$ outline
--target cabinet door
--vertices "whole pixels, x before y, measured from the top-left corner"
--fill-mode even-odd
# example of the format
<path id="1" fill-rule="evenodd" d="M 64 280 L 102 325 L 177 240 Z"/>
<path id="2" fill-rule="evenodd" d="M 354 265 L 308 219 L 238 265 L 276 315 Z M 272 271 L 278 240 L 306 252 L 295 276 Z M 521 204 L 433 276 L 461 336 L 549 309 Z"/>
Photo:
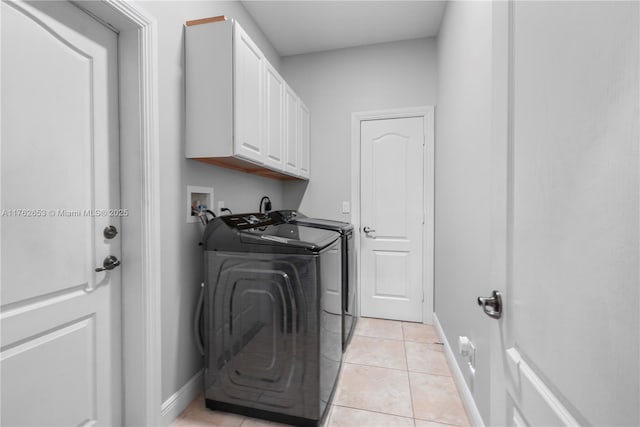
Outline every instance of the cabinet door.
<path id="1" fill-rule="evenodd" d="M 265 117 L 265 127 L 264 131 L 265 141 L 264 147 L 265 151 L 265 164 L 270 167 L 279 170 L 284 169 L 284 96 L 284 81 L 272 65 L 265 60 L 264 74 L 265 102 L 265 107 L 264 111 Z"/>
<path id="2" fill-rule="evenodd" d="M 262 144 L 263 108 L 263 54 L 240 26 L 236 22 L 234 37 L 234 84 L 235 96 L 234 119 L 234 154 L 257 163 L 263 163 L 264 157 L 264 150 Z"/>
<path id="3" fill-rule="evenodd" d="M 286 152 L 285 171 L 291 174 L 298 175 L 299 171 L 298 154 L 298 97 L 288 85 L 285 88 L 285 130 Z"/>
<path id="4" fill-rule="evenodd" d="M 299 158 L 298 156 L 299 175 L 305 178 L 309 178 L 309 168 L 310 136 L 310 115 L 306 106 L 299 99 L 298 118 L 298 140 Z"/>

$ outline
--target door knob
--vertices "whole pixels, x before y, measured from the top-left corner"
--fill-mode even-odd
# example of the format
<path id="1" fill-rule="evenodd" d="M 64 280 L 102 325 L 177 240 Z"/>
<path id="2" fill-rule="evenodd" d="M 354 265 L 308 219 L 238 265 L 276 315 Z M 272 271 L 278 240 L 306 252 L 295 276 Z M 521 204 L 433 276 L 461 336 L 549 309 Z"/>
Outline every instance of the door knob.
<path id="1" fill-rule="evenodd" d="M 482 307 L 485 313 L 489 316 L 495 319 L 500 319 L 502 314 L 503 305 L 502 302 L 501 294 L 498 290 L 494 290 L 491 297 L 478 297 L 477 300 L 478 305 Z"/>
<path id="2" fill-rule="evenodd" d="M 368 234 L 369 233 L 377 231 L 374 229 L 369 228 L 371 227 L 365 226 L 363 229 L 364 232 Z"/>
<path id="3" fill-rule="evenodd" d="M 96 267 L 95 272 L 99 272 L 107 270 L 112 270 L 120 265 L 122 263 L 115 256 L 111 255 L 109 255 L 104 259 L 102 268 L 97 268 Z"/>

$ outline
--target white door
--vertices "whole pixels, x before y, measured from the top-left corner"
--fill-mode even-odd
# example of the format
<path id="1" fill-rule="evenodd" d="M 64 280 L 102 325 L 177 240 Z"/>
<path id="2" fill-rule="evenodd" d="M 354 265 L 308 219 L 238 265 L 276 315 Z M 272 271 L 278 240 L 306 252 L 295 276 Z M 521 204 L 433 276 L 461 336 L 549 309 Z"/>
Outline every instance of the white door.
<path id="1" fill-rule="evenodd" d="M 361 121 L 361 264 L 361 316 L 421 322 L 423 294 L 423 237 L 424 205 L 423 165 L 425 136 L 424 117 L 411 117 Z"/>
<path id="2" fill-rule="evenodd" d="M 265 124 L 266 128 L 264 133 L 265 139 L 265 164 L 279 170 L 284 169 L 284 131 L 283 127 L 284 121 L 284 81 L 277 71 L 265 60 Z"/>
<path id="3" fill-rule="evenodd" d="M 262 144 L 263 137 L 262 132 L 263 108 L 263 54 L 236 21 L 234 32 L 234 88 L 235 92 L 234 119 L 234 141 L 235 154 L 256 163 L 263 163 L 264 151 Z"/>
<path id="4" fill-rule="evenodd" d="M 299 123 L 298 116 L 299 111 L 298 106 L 298 98 L 294 91 L 289 86 L 285 84 L 285 144 L 286 148 L 285 157 L 285 171 L 289 173 L 297 175 L 299 173 L 298 136 L 298 127 Z"/>
<path id="5" fill-rule="evenodd" d="M 66 2 L 17 3 L 1 2 L 2 116 L 1 175 L 1 276 L 2 282 L 0 367 L 2 374 L 0 424 L 9 426 L 36 425 L 40 426 L 119 425 L 121 421 L 120 268 L 101 272 L 94 272 L 110 254 L 120 259 L 120 236 L 106 239 L 103 230 L 111 225 L 120 230 L 119 191 L 119 159 L 117 108 L 117 35 L 76 7 Z"/>
<path id="6" fill-rule="evenodd" d="M 534 426 L 583 425 L 605 426 L 640 425 L 640 392 L 639 183 L 640 94 L 639 53 L 639 3 L 633 2 L 512 2 L 512 25 L 505 25 L 509 11 L 500 11 L 502 29 L 512 28 L 511 99 L 497 114 L 510 111 L 511 133 L 496 157 L 495 170 L 502 170 L 507 184 L 497 195 L 495 217 L 503 221 L 493 230 L 497 248 L 494 266 L 500 267 L 495 276 L 498 289 L 503 292 L 503 318 L 494 322 L 492 349 L 492 425 L 527 425 Z"/>

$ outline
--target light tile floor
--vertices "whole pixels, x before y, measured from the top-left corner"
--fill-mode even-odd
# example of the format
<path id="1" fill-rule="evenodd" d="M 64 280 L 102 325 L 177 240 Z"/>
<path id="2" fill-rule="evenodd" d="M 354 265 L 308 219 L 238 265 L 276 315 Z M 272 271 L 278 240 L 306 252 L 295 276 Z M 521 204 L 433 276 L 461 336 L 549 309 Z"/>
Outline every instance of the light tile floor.
<path id="1" fill-rule="evenodd" d="M 467 427 L 469 422 L 453 379 L 437 333 L 432 326 L 412 323 L 366 318 L 360 318 L 353 338 L 344 359 L 343 367 L 330 410 L 325 423 L 325 427 L 392 426 L 439 427 L 461 426 Z M 283 426 L 276 423 L 205 409 L 202 394 L 192 402 L 171 427 L 202 427 L 209 426 L 236 427 Z"/>

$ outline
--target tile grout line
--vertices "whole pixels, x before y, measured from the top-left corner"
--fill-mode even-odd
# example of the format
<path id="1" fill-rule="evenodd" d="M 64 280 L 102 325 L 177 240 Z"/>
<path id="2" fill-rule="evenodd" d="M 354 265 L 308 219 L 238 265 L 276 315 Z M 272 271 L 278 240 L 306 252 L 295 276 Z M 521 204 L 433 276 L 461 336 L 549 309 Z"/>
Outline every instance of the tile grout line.
<path id="1" fill-rule="evenodd" d="M 343 364 L 355 365 L 356 366 L 370 367 L 375 368 L 392 370 L 396 371 L 407 372 L 407 369 L 394 368 L 382 366 L 372 365 L 368 365 L 360 363 L 347 362 L 343 362 Z"/>
<path id="2" fill-rule="evenodd" d="M 433 376 L 449 378 L 453 378 L 453 376 L 449 366 L 447 362 L 446 367 L 449 372 L 449 374 L 445 374 L 432 372 L 424 371 L 415 371 L 409 368 L 408 371 L 413 373 L 429 375 Z"/>
<path id="3" fill-rule="evenodd" d="M 412 417 L 412 422 L 414 427 L 416 426 L 415 412 L 414 409 L 412 392 L 411 387 L 411 383 L 409 367 L 408 360 L 408 355 L 406 343 L 406 338 L 404 328 L 404 322 L 401 322 L 401 328 L 403 340 L 402 346 L 405 357 L 405 363 L 407 376 L 408 386 L 410 401 Z"/>
<path id="4" fill-rule="evenodd" d="M 380 361 L 382 363 L 388 362 L 389 360 L 394 361 L 404 360 L 405 366 L 404 368 L 400 368 L 382 364 L 373 364 L 377 361 L 354 361 L 350 359 L 352 348 L 349 349 L 343 363 L 348 363 L 356 365 L 365 366 L 384 368 L 398 370 L 406 370 L 407 368 L 405 350 L 404 342 L 402 341 L 383 338 L 365 337 L 361 337 L 371 340 L 374 342 L 387 345 L 393 345 L 392 350 L 399 350 L 403 352 L 404 358 L 400 358 L 394 357 L 393 351 L 389 356 L 392 358 Z M 358 360 L 357 356 L 355 359 Z"/>
<path id="5" fill-rule="evenodd" d="M 354 336 L 366 338 L 383 339 L 399 342 L 398 341 L 404 342 L 404 339 L 395 338 L 387 337 L 373 336 L 367 335 L 363 335 L 355 334 Z"/>
<path id="6" fill-rule="evenodd" d="M 462 425 L 458 424 L 451 424 L 446 422 L 434 420 L 429 420 L 421 418 L 414 418 L 414 420 L 418 420 L 427 422 L 431 423 L 435 423 L 447 426 L 454 427 L 463 427 Z"/>
<path id="7" fill-rule="evenodd" d="M 398 342 L 404 342 L 404 339 L 398 339 L 394 338 L 382 337 L 366 336 L 358 335 L 357 338 L 361 338 L 365 339 L 374 340 L 389 341 L 397 343 Z M 347 352 L 349 351 L 348 349 Z"/>
<path id="8" fill-rule="evenodd" d="M 361 337 L 366 338 L 396 342 L 400 343 L 404 356 L 405 368 L 396 368 L 384 366 L 379 366 L 367 364 L 347 362 L 344 362 L 345 365 L 360 366 L 370 368 L 376 368 L 394 371 L 404 371 L 407 379 L 407 384 L 409 393 L 410 415 L 392 413 L 388 412 L 381 412 L 369 409 L 357 408 L 342 404 L 336 404 L 333 406 L 338 406 L 366 412 L 367 411 L 373 413 L 378 413 L 382 415 L 395 416 L 407 419 L 415 426 L 413 406 L 411 394 L 410 383 L 408 377 L 408 370 L 407 359 L 404 342 L 404 335 L 402 323 L 398 321 L 402 339 L 396 339 L 385 337 L 371 337 L 364 335 L 356 335 Z"/>
<path id="9" fill-rule="evenodd" d="M 346 408 L 361 411 L 374 413 L 378 414 L 391 416 L 403 418 L 412 420 L 415 418 L 409 416 L 394 414 L 386 412 L 382 412 L 368 409 L 365 409 L 349 406 L 342 404 L 338 405 L 336 404 L 331 406 Z"/>
<path id="10" fill-rule="evenodd" d="M 415 412 L 414 408 L 412 391 L 410 374 L 408 360 L 408 356 L 405 337 L 404 332 L 404 326 L 402 323 L 401 326 L 403 337 L 403 348 L 405 356 L 406 372 L 408 383 L 411 408 L 412 415 L 414 427 L 415 427 Z"/>
<path id="11" fill-rule="evenodd" d="M 413 373 L 438 377 L 451 378 L 453 377 L 450 375 L 437 374 L 428 372 L 410 371 L 408 372 Z"/>
<path id="12" fill-rule="evenodd" d="M 404 341 L 404 338 L 402 324 L 404 322 L 397 320 L 383 319 L 379 318 L 367 317 L 362 317 L 361 315 L 360 319 L 369 320 L 376 320 L 384 323 L 397 324 L 401 327 L 400 328 L 402 338 L 398 339 L 398 338 L 385 337 L 377 336 L 363 335 L 361 330 L 358 332 L 358 328 L 354 331 L 354 335 L 372 338 L 377 338 L 388 339 L 398 341 Z"/>
<path id="13" fill-rule="evenodd" d="M 409 384 L 409 399 L 411 399 L 411 412 L 413 427 L 416 427 L 416 412 L 413 408 L 413 393 L 411 390 L 411 375 L 409 372 L 409 354 L 407 351 L 407 338 L 404 332 L 404 322 L 400 322 L 400 329 L 402 329 L 402 347 L 404 351 L 404 362 L 407 366 L 407 381 Z"/>
<path id="14" fill-rule="evenodd" d="M 409 368 L 408 361 L 408 353 L 406 344 L 408 343 L 415 344 L 419 344 L 427 346 L 427 351 L 435 353 L 443 353 L 439 351 L 432 348 L 435 343 L 430 342 L 426 342 L 410 341 L 404 340 L 405 353 L 407 354 L 407 371 L 411 372 L 436 376 L 448 377 L 452 377 L 451 371 L 449 375 L 444 374 L 440 374 L 429 372 L 414 371 Z M 445 357 L 445 361 L 448 369 L 451 370 Z"/>
<path id="15" fill-rule="evenodd" d="M 425 420 L 421 418 L 417 418 L 413 406 L 413 399 L 411 387 L 411 379 L 410 374 L 413 373 L 436 376 L 452 378 L 452 375 L 443 375 L 427 373 L 410 371 L 408 361 L 408 355 L 406 343 L 409 342 L 414 342 L 412 341 L 407 341 L 404 337 L 404 326 L 402 326 L 403 338 L 403 342 L 407 367 L 407 372 L 409 383 L 409 390 L 411 398 L 411 403 L 413 418 L 414 427 L 416 424 L 416 420 L 445 424 L 449 426 L 456 427 L 460 427 L 462 426 L 447 423 L 443 423 L 439 421 L 435 420 Z M 434 343 L 422 343 L 430 345 Z M 438 334 L 438 338 L 440 338 Z M 457 387 L 456 390 L 457 393 Z"/>

